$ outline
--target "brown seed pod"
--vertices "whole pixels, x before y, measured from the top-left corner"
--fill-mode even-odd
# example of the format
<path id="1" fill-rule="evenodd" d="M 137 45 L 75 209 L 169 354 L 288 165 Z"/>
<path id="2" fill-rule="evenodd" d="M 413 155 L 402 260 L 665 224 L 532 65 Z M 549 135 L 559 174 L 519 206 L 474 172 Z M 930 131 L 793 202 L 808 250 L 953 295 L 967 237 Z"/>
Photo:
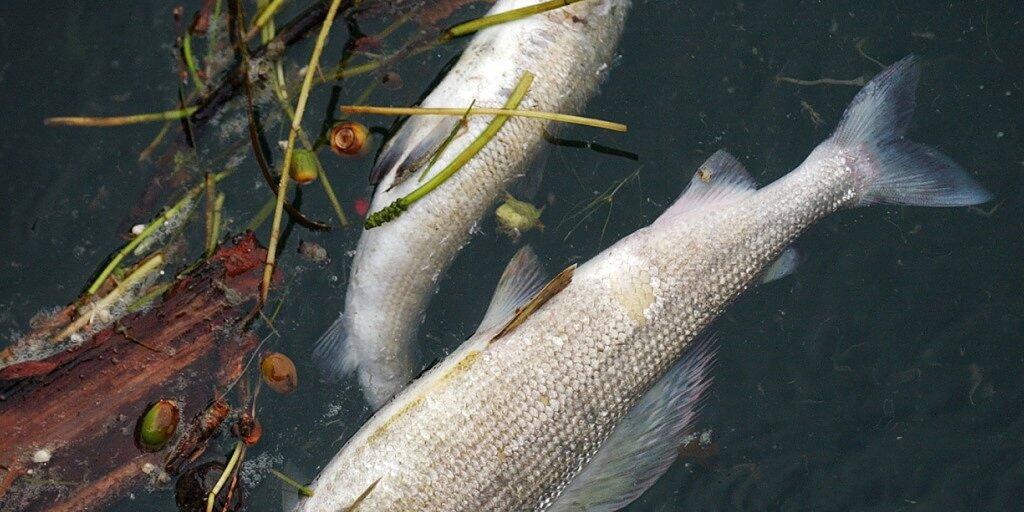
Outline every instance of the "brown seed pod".
<path id="1" fill-rule="evenodd" d="M 136 433 L 137 446 L 145 451 L 152 452 L 159 451 L 173 436 L 178 426 L 180 415 L 177 404 L 169 400 L 160 400 L 151 406 L 140 420 Z"/>
<path id="2" fill-rule="evenodd" d="M 284 354 L 273 352 L 263 357 L 260 367 L 264 382 L 275 391 L 282 394 L 287 394 L 293 392 L 298 386 L 297 373 L 294 363 Z"/>
<path id="3" fill-rule="evenodd" d="M 340 156 L 362 155 L 367 147 L 367 141 L 369 134 L 368 129 L 363 125 L 357 122 L 349 121 L 344 121 L 336 124 L 332 127 L 330 135 L 330 144 L 333 151 Z"/>
<path id="4" fill-rule="evenodd" d="M 320 172 L 320 168 L 319 163 L 313 151 L 302 149 L 295 149 L 292 156 L 291 164 L 289 167 L 289 177 L 300 185 L 305 185 L 311 183 L 316 180 Z"/>

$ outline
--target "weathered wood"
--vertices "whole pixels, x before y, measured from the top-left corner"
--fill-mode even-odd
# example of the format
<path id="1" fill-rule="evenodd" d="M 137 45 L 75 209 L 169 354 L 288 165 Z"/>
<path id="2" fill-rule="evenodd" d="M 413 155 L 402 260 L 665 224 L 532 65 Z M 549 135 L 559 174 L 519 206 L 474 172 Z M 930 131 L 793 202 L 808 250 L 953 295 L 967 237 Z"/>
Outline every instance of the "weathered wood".
<path id="1" fill-rule="evenodd" d="M 237 379 L 258 340 L 240 324 L 257 302 L 265 253 L 252 234 L 243 234 L 224 246 L 200 267 L 178 281 L 153 308 L 145 312 L 129 315 L 76 348 L 43 360 L 21 363 L 0 369 L 0 511 L 53 510 L 95 510 L 159 473 L 169 448 L 160 453 L 144 453 L 135 446 L 135 424 L 150 404 L 160 399 L 178 400 L 183 420 L 194 417 L 212 400 L 215 390 Z M 46 463 L 33 462 L 33 454 L 44 449 L 53 457 Z M 176 433 L 175 444 L 186 429 L 182 424 Z M 2 489 L 5 482 L 13 482 L 9 489 Z M 143 472 L 143 466 L 157 471 Z"/>

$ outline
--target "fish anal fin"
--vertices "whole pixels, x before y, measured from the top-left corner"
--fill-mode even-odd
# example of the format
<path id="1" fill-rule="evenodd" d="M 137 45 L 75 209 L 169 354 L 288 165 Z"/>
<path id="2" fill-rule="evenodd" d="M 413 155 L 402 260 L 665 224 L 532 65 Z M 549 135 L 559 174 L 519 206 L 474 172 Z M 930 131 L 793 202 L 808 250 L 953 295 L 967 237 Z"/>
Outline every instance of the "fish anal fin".
<path id="1" fill-rule="evenodd" d="M 498 333 L 491 338 L 491 343 L 511 332 L 520 325 L 531 315 L 552 298 L 568 286 L 571 282 L 577 265 L 573 264 L 562 271 L 553 278 L 528 301 L 516 310 L 514 314 L 507 322 Z"/>
<path id="2" fill-rule="evenodd" d="M 719 150 L 710 157 L 698 168 L 689 185 L 669 209 L 659 217 L 658 221 L 674 218 L 685 213 L 707 209 L 726 204 L 748 197 L 756 192 L 756 183 L 740 161 L 724 150 Z"/>
<path id="3" fill-rule="evenodd" d="M 795 246 L 791 245 L 784 250 L 773 263 L 769 265 L 761 275 L 761 283 L 768 283 L 787 276 L 795 272 L 800 263 L 803 259 L 803 255 L 799 249 Z"/>
<path id="4" fill-rule="evenodd" d="M 695 341 L 680 361 L 648 391 L 613 430 L 592 459 L 555 500 L 547 512 L 613 512 L 626 506 L 648 490 L 676 459 L 685 434 L 696 416 L 702 396 L 711 381 L 708 374 L 714 358 L 716 344 L 713 338 L 707 336 L 700 341 Z"/>

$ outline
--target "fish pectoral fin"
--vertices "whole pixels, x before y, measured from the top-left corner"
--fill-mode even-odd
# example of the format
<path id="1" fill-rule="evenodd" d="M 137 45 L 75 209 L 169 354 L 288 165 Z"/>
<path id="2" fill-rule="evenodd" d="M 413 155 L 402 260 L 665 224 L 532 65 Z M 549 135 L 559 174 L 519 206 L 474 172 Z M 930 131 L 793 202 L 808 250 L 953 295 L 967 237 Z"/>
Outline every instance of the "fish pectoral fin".
<path id="1" fill-rule="evenodd" d="M 523 246 L 513 257 L 507 265 L 501 276 L 484 317 L 476 331 L 477 335 L 490 331 L 496 332 L 506 325 L 515 315 L 517 311 L 525 305 L 542 289 L 547 278 L 541 264 L 532 250 L 529 246 Z"/>
<path id="2" fill-rule="evenodd" d="M 760 283 L 766 283 L 771 282 L 794 273 L 799 264 L 803 258 L 801 251 L 795 246 L 791 245 L 784 250 L 774 262 L 765 269 L 761 276 Z"/>
<path id="3" fill-rule="evenodd" d="M 382 183 L 389 189 L 398 185 L 426 164 L 453 132 L 461 121 L 459 117 L 447 116 L 418 115 L 407 120 L 384 146 L 379 155 L 370 176 L 370 184 L 375 186 Z"/>
<path id="4" fill-rule="evenodd" d="M 740 161 L 724 150 L 719 150 L 710 157 L 699 167 L 688 186 L 676 201 L 655 222 L 677 217 L 682 214 L 723 205 L 751 196 L 756 190 L 756 183 Z"/>
<path id="5" fill-rule="evenodd" d="M 695 417 L 703 394 L 711 382 L 708 374 L 714 358 L 716 344 L 713 338 L 707 337 L 691 344 L 686 355 L 648 391 L 613 430 L 589 463 L 554 501 L 547 512 L 585 511 L 590 512 L 611 512 L 623 508 L 644 493 L 673 463 L 684 440 L 684 435 Z"/>

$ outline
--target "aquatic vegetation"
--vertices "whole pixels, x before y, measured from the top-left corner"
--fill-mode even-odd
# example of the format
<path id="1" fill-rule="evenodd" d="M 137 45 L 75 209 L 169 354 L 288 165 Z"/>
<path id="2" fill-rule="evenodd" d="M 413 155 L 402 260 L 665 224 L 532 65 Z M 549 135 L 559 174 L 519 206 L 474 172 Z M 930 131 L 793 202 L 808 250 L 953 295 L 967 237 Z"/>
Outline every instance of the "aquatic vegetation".
<path id="1" fill-rule="evenodd" d="M 306 185 L 311 183 L 316 180 L 321 173 L 320 165 L 315 155 L 312 151 L 304 149 L 297 149 L 294 153 L 290 164 L 288 170 L 289 177 L 299 185 Z"/>
<path id="2" fill-rule="evenodd" d="M 428 181 L 407 195 L 396 200 L 391 204 L 371 214 L 366 220 L 363 226 L 367 229 L 377 227 L 398 217 L 411 205 L 420 199 L 456 173 L 471 159 L 493 138 L 508 119 L 508 115 L 499 115 L 495 116 L 480 135 L 445 167 L 436 174 Z M 509 109 L 515 109 L 519 104 L 529 89 L 534 77 L 532 73 L 525 72 L 508 98 L 504 108 Z"/>
<path id="3" fill-rule="evenodd" d="M 151 406 L 140 420 L 136 438 L 140 448 L 146 451 L 158 451 L 163 448 L 176 432 L 180 418 L 179 406 L 174 402 L 169 400 L 160 400 Z"/>
<path id="4" fill-rule="evenodd" d="M 510 195 L 507 195 L 504 201 L 495 211 L 500 231 L 510 236 L 515 242 L 524 233 L 535 228 L 543 230 L 545 226 L 539 221 L 544 208 L 538 208 L 529 202 L 521 201 Z"/>

